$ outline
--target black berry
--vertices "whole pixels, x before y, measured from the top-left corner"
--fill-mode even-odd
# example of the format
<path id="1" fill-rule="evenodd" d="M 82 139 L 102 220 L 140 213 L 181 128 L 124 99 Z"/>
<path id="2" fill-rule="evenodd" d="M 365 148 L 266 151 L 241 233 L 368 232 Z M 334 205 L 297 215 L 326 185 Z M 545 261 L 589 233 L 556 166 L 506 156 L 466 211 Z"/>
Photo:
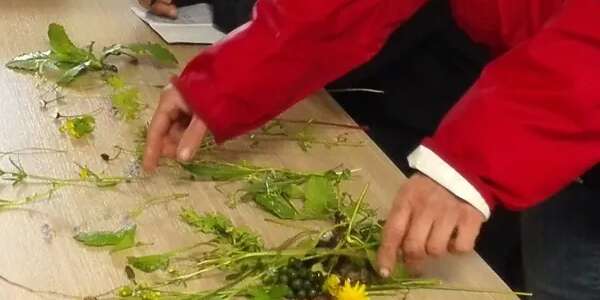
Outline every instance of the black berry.
<path id="1" fill-rule="evenodd" d="M 299 272 L 293 269 L 289 269 L 287 274 L 291 280 L 293 280 L 297 278 L 299 278 Z"/>
<path id="2" fill-rule="evenodd" d="M 302 288 L 307 290 L 311 290 L 309 289 L 313 288 L 313 283 L 309 280 L 303 280 L 302 283 Z"/>
<path id="3" fill-rule="evenodd" d="M 310 273 L 311 273 L 308 269 L 304 268 L 303 268 L 298 271 L 298 277 L 304 279 L 309 279 L 310 277 Z"/>
<path id="4" fill-rule="evenodd" d="M 302 261 L 297 258 L 291 258 L 289 261 L 289 266 L 296 269 L 301 269 L 302 267 Z"/>
<path id="5" fill-rule="evenodd" d="M 308 295 L 307 291 L 305 290 L 300 290 L 296 293 L 296 297 L 299 299 L 306 299 Z"/>
<path id="6" fill-rule="evenodd" d="M 282 275 L 279 275 L 278 282 L 282 284 L 287 284 L 289 280 L 289 279 L 288 275 L 284 274 L 280 274 Z"/>
<path id="7" fill-rule="evenodd" d="M 301 279 L 297 278 L 293 280 L 292 280 L 290 284 L 290 286 L 293 290 L 298 291 L 302 289 L 303 287 L 303 281 Z"/>

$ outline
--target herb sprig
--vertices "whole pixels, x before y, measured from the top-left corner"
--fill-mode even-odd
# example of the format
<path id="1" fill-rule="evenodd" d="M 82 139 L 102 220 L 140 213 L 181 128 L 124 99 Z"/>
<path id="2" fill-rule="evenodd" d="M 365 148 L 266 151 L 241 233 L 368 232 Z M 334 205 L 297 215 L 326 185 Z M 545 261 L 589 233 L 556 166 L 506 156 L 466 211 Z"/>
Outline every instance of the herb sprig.
<path id="1" fill-rule="evenodd" d="M 91 42 L 88 46 L 84 48 L 76 46 L 67 34 L 65 28 L 61 25 L 52 22 L 48 29 L 48 37 L 50 45 L 50 50 L 30 53 L 21 55 L 13 59 L 5 64 L 8 68 L 32 72 L 43 76 L 47 76 L 51 73 L 59 73 L 57 83 L 60 85 L 68 85 L 81 75 L 87 72 L 96 72 L 100 71 L 113 73 L 118 71 L 117 67 L 107 62 L 108 58 L 112 56 L 119 56 L 124 55 L 133 58 L 136 63 L 139 55 L 148 55 L 157 61 L 166 65 L 176 65 L 177 61 L 174 55 L 168 50 L 159 44 L 149 43 L 138 43 L 127 45 L 118 44 L 105 48 L 99 56 L 94 53 L 94 42 Z"/>
<path id="2" fill-rule="evenodd" d="M 352 170 L 347 169 L 339 170 L 330 170 L 318 173 L 303 173 L 282 169 L 258 167 L 245 163 L 234 163 L 211 161 L 201 161 L 182 165 L 183 169 L 191 175 L 191 179 L 203 181 L 242 182 L 243 186 L 229 196 L 229 205 L 234 206 L 241 201 L 253 201 L 270 213 L 282 219 L 318 219 L 329 218 L 334 211 L 339 193 L 339 184 L 343 181 L 351 179 Z"/>

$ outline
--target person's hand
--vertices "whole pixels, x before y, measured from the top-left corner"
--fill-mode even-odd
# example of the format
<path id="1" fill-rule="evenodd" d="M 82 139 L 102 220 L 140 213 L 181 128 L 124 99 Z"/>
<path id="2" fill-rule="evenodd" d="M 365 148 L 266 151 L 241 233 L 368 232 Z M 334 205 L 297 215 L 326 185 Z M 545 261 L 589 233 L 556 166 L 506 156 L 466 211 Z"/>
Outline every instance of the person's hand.
<path id="1" fill-rule="evenodd" d="M 175 19 L 177 16 L 177 8 L 172 2 L 172 0 L 137 0 L 143 7 L 147 9 L 154 14 L 159 16 L 163 16 Z"/>
<path id="2" fill-rule="evenodd" d="M 145 170 L 151 172 L 155 170 L 162 155 L 171 158 L 176 158 L 181 161 L 187 161 L 193 158 L 197 149 L 201 144 L 207 132 L 207 128 L 204 122 L 192 113 L 179 91 L 170 83 L 163 91 L 160 97 L 160 101 L 152 119 L 147 135 L 146 145 L 143 162 L 143 166 Z"/>
<path id="3" fill-rule="evenodd" d="M 415 174 L 403 186 L 396 198 L 383 230 L 382 242 L 378 252 L 378 263 L 380 274 L 384 277 L 389 276 L 393 271 L 399 253 L 403 255 L 404 262 L 409 269 L 418 273 L 426 257 L 439 257 L 445 255 L 449 252 L 458 254 L 472 251 L 481 226 L 484 221 L 484 216 L 474 207 L 455 196 L 440 185 L 423 174 Z"/>

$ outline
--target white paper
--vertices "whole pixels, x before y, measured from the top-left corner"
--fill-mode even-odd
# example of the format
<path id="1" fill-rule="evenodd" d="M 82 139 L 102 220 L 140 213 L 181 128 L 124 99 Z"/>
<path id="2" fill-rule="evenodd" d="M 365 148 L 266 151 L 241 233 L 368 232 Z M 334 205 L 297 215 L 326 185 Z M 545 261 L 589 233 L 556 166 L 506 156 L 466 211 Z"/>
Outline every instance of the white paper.
<path id="1" fill-rule="evenodd" d="M 178 8 L 178 18 L 174 20 L 154 15 L 148 12 L 135 1 L 132 4 L 131 10 L 154 30 L 168 43 L 184 43 L 207 44 L 211 44 L 223 38 L 226 35 L 213 27 L 212 21 L 212 17 L 209 4 L 201 3 Z"/>

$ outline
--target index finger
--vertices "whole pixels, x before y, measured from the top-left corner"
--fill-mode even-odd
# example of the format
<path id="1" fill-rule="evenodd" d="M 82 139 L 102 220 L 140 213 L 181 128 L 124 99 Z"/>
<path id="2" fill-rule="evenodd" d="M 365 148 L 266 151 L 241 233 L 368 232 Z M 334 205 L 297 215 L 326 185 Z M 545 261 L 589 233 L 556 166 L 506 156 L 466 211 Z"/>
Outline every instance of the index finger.
<path id="1" fill-rule="evenodd" d="M 406 229 L 411 215 L 409 207 L 405 205 L 393 205 L 395 206 L 386 221 L 384 228 L 383 227 L 382 241 L 378 251 L 378 255 L 377 259 L 380 270 L 379 271 L 381 276 L 386 277 L 390 275 L 396 264 L 399 246 L 403 240 L 406 233 Z"/>
<path id="2" fill-rule="evenodd" d="M 149 127 L 146 139 L 146 144 L 143 161 L 143 166 L 145 170 L 151 172 L 155 170 L 161 155 L 162 149 L 162 141 L 168 132 L 171 122 L 168 113 L 160 110 L 156 111 Z"/>
<path id="3" fill-rule="evenodd" d="M 175 107 L 169 107 L 164 102 L 160 102 L 156 110 L 148 128 L 148 133 L 146 137 L 146 147 L 144 150 L 144 163 L 143 161 L 144 170 L 151 172 L 155 170 L 162 152 L 163 140 L 167 135 L 173 121 L 178 116 L 173 116 L 171 111 Z"/>

